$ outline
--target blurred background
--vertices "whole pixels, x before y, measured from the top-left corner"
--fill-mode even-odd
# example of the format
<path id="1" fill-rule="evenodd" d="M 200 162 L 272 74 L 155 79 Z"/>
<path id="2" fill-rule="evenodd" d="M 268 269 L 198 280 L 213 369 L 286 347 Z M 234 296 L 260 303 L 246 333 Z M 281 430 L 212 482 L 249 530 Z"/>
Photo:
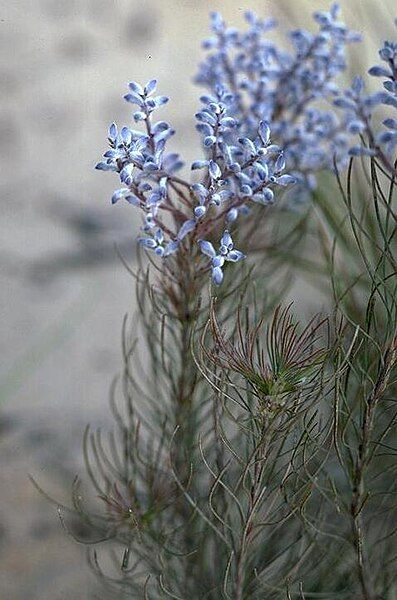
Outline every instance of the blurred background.
<path id="1" fill-rule="evenodd" d="M 264 16 L 275 15 L 281 22 L 281 30 L 301 25 L 311 29 L 309 12 L 329 6 L 324 1 L 284 0 L 44 0 L 0 0 L 0 40 L 1 266 L 0 465 L 0 598 L 5 599 L 82 599 L 94 597 L 96 584 L 84 561 L 84 551 L 63 532 L 54 507 L 41 498 L 28 480 L 29 472 L 53 496 L 66 503 L 75 472 L 83 474 L 81 440 L 86 423 L 106 426 L 108 388 L 120 365 L 120 336 L 123 313 L 134 311 L 134 284 L 115 253 L 115 243 L 128 260 L 134 261 L 134 237 L 138 226 L 132 208 L 126 204 L 110 205 L 111 192 L 117 184 L 116 176 L 92 170 L 105 148 L 108 123 L 128 124 L 132 108 L 121 100 L 128 81 L 159 78 L 159 90 L 172 98 L 162 115 L 178 130 L 172 143 L 188 162 L 201 155 L 193 124 L 200 91 L 191 82 L 201 55 L 200 42 L 208 33 L 208 12 L 219 9 L 230 24 L 240 26 L 244 10 L 252 9 Z M 392 0 L 341 0 L 344 17 L 349 26 L 364 33 L 367 42 L 352 50 L 351 63 L 357 73 L 376 62 L 379 42 L 394 35 Z M 296 297 L 308 299 L 296 283 Z"/>

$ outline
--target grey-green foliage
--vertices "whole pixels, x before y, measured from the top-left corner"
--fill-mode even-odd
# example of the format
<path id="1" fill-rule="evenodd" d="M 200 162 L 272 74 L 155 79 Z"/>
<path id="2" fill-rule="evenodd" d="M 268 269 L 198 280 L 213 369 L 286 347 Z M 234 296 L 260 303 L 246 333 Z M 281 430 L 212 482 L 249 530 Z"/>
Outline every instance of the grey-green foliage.
<path id="1" fill-rule="evenodd" d="M 70 510 L 88 527 L 81 541 L 87 544 L 90 565 L 103 583 L 103 598 L 176 598 L 184 600 L 257 599 L 392 600 L 397 597 L 396 432 L 397 415 L 395 369 L 397 356 L 396 231 L 395 167 L 368 132 L 362 134 L 363 152 L 354 152 L 346 172 L 340 173 L 335 159 L 335 175 L 321 176 L 308 208 L 291 212 L 282 201 L 275 207 L 254 205 L 250 218 L 233 233 L 237 248 L 248 248 L 249 259 L 231 274 L 227 268 L 221 288 L 208 285 L 208 270 L 229 256 L 229 248 L 212 257 L 213 244 L 223 235 L 216 211 L 203 224 L 193 218 L 184 223 L 184 208 L 192 209 L 197 200 L 192 186 L 179 179 L 170 180 L 175 231 L 186 228 L 162 263 L 153 260 L 130 269 L 136 285 L 137 315 L 123 324 L 123 370 L 112 388 L 110 405 L 116 427 L 107 435 L 87 428 L 83 446 L 89 482 L 74 481 L 72 509 L 59 508 L 62 524 L 74 536 Z M 328 300 L 321 314 L 299 319 L 285 296 L 294 278 L 308 277 Z M 204 240 L 204 255 L 219 262 L 204 264 L 198 247 Z M 207 240 L 198 239 L 200 226 Z"/>
<path id="2" fill-rule="evenodd" d="M 116 428 L 107 438 L 100 432 L 86 430 L 85 453 L 88 474 L 97 496 L 95 509 L 83 502 L 85 485 L 74 482 L 74 509 L 88 526 L 89 550 L 90 564 L 104 583 L 104 597 L 209 599 L 224 598 L 338 598 L 392 599 L 396 595 L 395 568 L 397 527 L 395 493 L 397 407 L 395 398 L 396 312 L 394 241 L 396 221 L 393 209 L 394 179 L 381 173 L 375 159 L 369 159 L 369 183 L 358 178 L 360 166 L 352 164 L 345 179 L 339 176 L 339 196 L 334 191 L 332 213 L 329 200 L 320 191 L 314 199 L 312 213 L 303 217 L 310 224 L 309 239 L 318 234 L 318 282 L 330 295 L 329 318 L 314 317 L 303 327 L 293 315 L 294 307 L 280 304 L 291 272 L 283 253 L 284 232 L 278 232 L 266 265 L 248 266 L 238 282 L 227 280 L 215 299 L 202 280 L 182 278 L 182 283 L 172 283 L 141 268 L 136 273 L 138 316 L 123 328 L 123 373 L 110 398 Z M 306 269 L 305 244 L 295 246 L 294 269 Z M 61 509 L 62 520 L 68 530 L 68 513 Z M 294 230 L 300 226 L 297 215 L 289 226 Z M 278 284 L 273 282 L 272 270 L 277 272 Z"/>

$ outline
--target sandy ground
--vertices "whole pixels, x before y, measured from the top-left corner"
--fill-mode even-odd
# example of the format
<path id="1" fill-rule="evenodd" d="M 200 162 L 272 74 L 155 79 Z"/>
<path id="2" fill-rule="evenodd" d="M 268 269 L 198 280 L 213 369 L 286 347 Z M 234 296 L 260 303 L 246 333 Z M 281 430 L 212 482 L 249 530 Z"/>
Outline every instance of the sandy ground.
<path id="1" fill-rule="evenodd" d="M 207 34 L 208 10 L 219 9 L 237 25 L 244 9 L 253 8 L 269 14 L 276 8 L 290 10 L 292 3 L 193 0 L 0 0 L 0 47 L 1 261 L 0 282 L 1 286 L 0 447 L 0 597 L 5 600 L 80 600 L 94 597 L 95 582 L 84 563 L 84 550 L 66 536 L 58 521 L 55 508 L 45 502 L 28 481 L 29 472 L 57 499 L 66 502 L 74 474 L 81 471 L 81 437 L 86 423 L 107 424 L 107 389 L 120 364 L 120 329 L 123 314 L 133 308 L 133 283 L 114 252 L 114 242 L 133 261 L 135 217 L 131 206 L 110 207 L 109 196 L 117 181 L 112 175 L 95 172 L 92 168 L 105 148 L 106 127 L 113 120 L 127 124 L 130 110 L 120 98 L 129 79 L 144 81 L 158 75 L 161 91 L 176 100 L 163 112 L 179 132 L 175 141 L 189 162 L 199 154 L 193 117 L 197 104 L 197 91 L 190 82 L 199 54 L 200 39 Z M 376 2 L 356 3 L 354 26 L 362 29 Z M 327 3 L 301 2 L 308 9 Z M 384 36 L 394 30 L 388 22 Z"/>

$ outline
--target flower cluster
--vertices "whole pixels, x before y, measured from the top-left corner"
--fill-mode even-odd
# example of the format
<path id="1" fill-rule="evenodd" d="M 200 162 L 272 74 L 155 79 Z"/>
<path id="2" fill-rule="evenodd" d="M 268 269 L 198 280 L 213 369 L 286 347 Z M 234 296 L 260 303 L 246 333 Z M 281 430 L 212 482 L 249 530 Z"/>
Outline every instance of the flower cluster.
<path id="1" fill-rule="evenodd" d="M 368 72 L 371 76 L 385 78 L 383 85 L 383 90 L 373 93 L 366 93 L 363 79 L 359 77 L 355 78 L 351 87 L 346 90 L 335 99 L 334 104 L 345 112 L 345 121 L 348 131 L 353 134 L 362 136 L 365 134 L 367 145 L 360 142 L 350 147 L 349 155 L 361 155 L 380 156 L 383 163 L 390 171 L 394 169 L 389 159 L 397 145 L 397 119 L 391 116 L 382 121 L 387 130 L 376 131 L 377 127 L 374 123 L 373 113 L 376 108 L 385 105 L 393 109 L 397 109 L 397 44 L 386 41 L 379 51 L 379 56 L 386 66 L 376 65 L 370 68 Z"/>
<path id="2" fill-rule="evenodd" d="M 166 256 L 177 250 L 177 244 L 170 240 L 164 245 L 164 234 L 158 220 L 158 212 L 160 207 L 167 198 L 169 191 L 169 181 L 183 165 L 178 154 L 166 152 L 166 142 L 175 132 L 167 122 L 161 120 L 153 122 L 153 113 L 168 102 L 168 97 L 162 95 L 152 97 L 158 83 L 153 79 L 143 87 L 134 81 L 129 84 L 129 92 L 123 97 L 127 102 L 137 106 L 138 110 L 133 113 L 134 123 L 145 122 L 145 132 L 124 126 L 119 133 L 115 123 L 109 127 L 108 140 L 110 148 L 102 156 L 107 160 L 97 163 L 96 168 L 100 170 L 118 172 L 122 186 L 112 194 L 112 204 L 123 198 L 129 203 L 142 209 L 144 213 L 144 222 L 143 231 L 149 235 L 140 239 L 141 244 L 147 248 L 152 249 L 160 256 Z"/>
<path id="3" fill-rule="evenodd" d="M 201 100 L 204 106 L 196 115 L 198 121 L 197 130 L 203 135 L 203 143 L 208 155 L 207 160 L 194 161 L 192 169 L 208 168 L 210 185 L 206 187 L 200 184 L 193 187 L 200 203 L 194 212 L 199 218 L 206 214 L 207 206 L 213 204 L 220 206 L 225 200 L 233 199 L 233 207 L 228 210 L 226 220 L 231 221 L 236 219 L 240 210 L 247 208 L 246 204 L 248 200 L 265 205 L 274 202 L 273 186 L 285 186 L 295 182 L 295 178 L 288 174 L 281 174 L 285 167 L 284 155 L 280 147 L 271 143 L 270 136 L 270 127 L 265 120 L 258 121 L 252 137 L 241 136 L 240 122 L 229 115 L 233 111 L 234 96 L 221 85 L 216 85 L 214 96 L 202 96 Z"/>
<path id="4" fill-rule="evenodd" d="M 268 39 L 267 32 L 277 24 L 272 20 L 261 20 L 251 12 L 245 13 L 248 31 L 240 32 L 234 28 L 228 28 L 218 13 L 212 13 L 212 37 L 203 43 L 209 54 L 200 66 L 196 81 L 213 91 L 220 82 L 234 92 L 234 101 L 229 113 L 240 122 L 240 135 L 252 136 L 259 118 L 265 120 L 270 124 L 273 138 L 283 148 L 289 169 L 298 180 L 310 186 L 315 186 L 315 173 L 324 168 L 331 168 L 335 157 L 339 165 L 346 161 L 348 138 L 334 110 L 328 110 L 322 107 L 325 101 L 329 102 L 339 91 L 335 78 L 345 69 L 345 50 L 347 45 L 360 39 L 358 34 L 350 31 L 339 19 L 339 7 L 335 3 L 329 12 L 314 12 L 314 19 L 318 26 L 318 32 L 314 34 L 302 29 L 291 31 L 288 36 L 293 48 L 292 52 L 280 47 Z"/>
<path id="5" fill-rule="evenodd" d="M 201 172 L 201 179 L 192 182 L 175 175 L 183 165 L 178 153 L 168 152 L 167 142 L 175 132 L 167 121 L 155 120 L 157 110 L 168 102 L 168 96 L 155 95 L 157 83 L 153 78 L 144 86 L 132 81 L 124 99 L 135 107 L 133 121 L 144 125 L 144 130 L 110 125 L 108 137 L 109 147 L 96 169 L 117 172 L 122 186 L 113 193 L 112 203 L 122 199 L 141 209 L 144 219 L 139 244 L 165 259 L 178 251 L 187 251 L 195 246 L 211 259 L 212 280 L 218 285 L 222 282 L 224 261 L 236 262 L 245 256 L 235 250 L 228 231 L 239 216 L 249 214 L 253 206 L 273 204 L 277 189 L 297 183 L 296 192 L 316 186 L 316 173 L 325 168 L 344 167 L 352 155 L 364 154 L 381 156 L 383 164 L 393 170 L 388 156 L 397 143 L 397 119 L 388 117 L 383 123 L 387 129 L 375 134 L 372 125 L 372 111 L 381 103 L 397 108 L 397 45 L 386 41 L 379 54 L 387 66 L 375 66 L 369 72 L 372 76 L 385 77 L 384 90 L 373 94 L 366 94 L 362 78 L 355 78 L 351 88 L 341 91 L 335 80 L 345 68 L 346 45 L 359 40 L 359 35 L 349 30 L 339 19 L 339 7 L 334 3 L 329 12 L 313 13 L 319 30 L 314 34 L 301 29 L 289 32 L 292 50 L 281 49 L 267 38 L 267 34 L 275 25 L 274 20 L 261 20 L 251 12 L 246 13 L 248 28 L 244 33 L 228 27 L 218 13 L 212 13 L 212 37 L 203 43 L 208 55 L 200 66 L 196 81 L 210 90 L 200 98 L 201 106 L 196 114 L 197 126 L 205 155 L 191 165 L 192 170 Z M 224 231 L 218 254 L 206 238 L 218 236 L 219 229 Z"/>
<path id="6" fill-rule="evenodd" d="M 380 58 L 386 63 L 387 67 L 382 67 L 375 66 L 370 69 L 369 73 L 374 76 L 386 77 L 386 81 L 383 82 L 383 86 L 388 94 L 387 98 L 383 102 L 397 110 L 397 42 L 388 42 L 386 41 L 379 52 Z M 393 117 L 389 117 L 383 121 L 383 125 L 388 129 L 380 133 L 378 137 L 378 143 L 386 145 L 386 151 L 390 154 L 397 145 L 397 119 Z"/>
<path id="7" fill-rule="evenodd" d="M 122 186 L 112 194 L 112 204 L 122 199 L 141 209 L 144 216 L 143 235 L 137 239 L 143 247 L 154 252 L 159 257 L 166 258 L 180 249 L 185 248 L 183 242 L 188 235 L 191 243 L 197 243 L 202 252 L 212 258 L 211 264 L 213 281 L 219 285 L 223 279 L 224 261 L 236 262 L 245 256 L 234 249 L 230 234 L 226 231 L 222 238 L 219 253 L 216 254 L 209 242 L 199 242 L 202 232 L 215 231 L 220 223 L 230 224 L 241 214 L 246 214 L 250 211 L 249 202 L 266 205 L 274 203 L 274 189 L 294 183 L 294 177 L 284 172 L 285 160 L 280 147 L 271 143 L 269 125 L 263 120 L 258 121 L 255 136 L 249 137 L 240 136 L 240 123 L 229 114 L 235 102 L 235 95 L 222 85 L 216 86 L 213 96 L 203 96 L 201 100 L 203 105 L 197 114 L 197 129 L 202 136 L 207 158 L 193 162 L 192 170 L 205 169 L 201 182 L 190 183 L 176 176 L 175 172 L 183 166 L 178 154 L 166 152 L 167 141 L 175 132 L 166 121 L 153 122 L 153 113 L 169 100 L 164 96 L 153 96 L 156 89 L 156 80 L 151 80 L 144 87 L 135 82 L 129 84 L 130 92 L 123 97 L 128 102 L 138 106 L 138 110 L 132 114 L 134 121 L 145 123 L 145 131 L 123 127 L 119 132 L 114 122 L 109 129 L 108 140 L 110 148 L 103 155 L 104 160 L 95 165 L 98 170 L 118 172 Z"/>

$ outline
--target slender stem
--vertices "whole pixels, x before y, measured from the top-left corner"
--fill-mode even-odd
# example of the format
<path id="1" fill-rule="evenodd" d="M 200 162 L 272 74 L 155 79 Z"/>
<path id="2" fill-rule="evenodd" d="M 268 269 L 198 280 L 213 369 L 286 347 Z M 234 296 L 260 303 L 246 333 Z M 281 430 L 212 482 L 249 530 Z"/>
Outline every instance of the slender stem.
<path id="1" fill-rule="evenodd" d="M 365 488 L 365 473 L 370 460 L 370 452 L 371 438 L 377 406 L 387 387 L 392 368 L 396 361 L 397 355 L 397 338 L 395 338 L 385 354 L 382 366 L 372 393 L 366 401 L 361 432 L 361 440 L 353 480 L 353 491 L 350 512 L 352 519 L 352 525 L 353 541 L 356 553 L 356 564 L 363 600 L 374 600 L 375 598 L 369 561 L 365 549 L 365 529 L 363 521 L 363 508 L 367 496 Z"/>
<path id="2" fill-rule="evenodd" d="M 236 600 L 242 600 L 243 596 L 245 573 L 247 551 L 252 540 L 254 531 L 253 522 L 254 518 L 263 495 L 263 487 L 262 483 L 264 468 L 269 446 L 269 432 L 267 429 L 268 422 L 264 417 L 261 426 L 261 437 L 253 458 L 254 462 L 254 470 L 252 483 L 250 493 L 249 507 L 237 559 L 236 576 L 236 591 L 235 596 Z"/>

